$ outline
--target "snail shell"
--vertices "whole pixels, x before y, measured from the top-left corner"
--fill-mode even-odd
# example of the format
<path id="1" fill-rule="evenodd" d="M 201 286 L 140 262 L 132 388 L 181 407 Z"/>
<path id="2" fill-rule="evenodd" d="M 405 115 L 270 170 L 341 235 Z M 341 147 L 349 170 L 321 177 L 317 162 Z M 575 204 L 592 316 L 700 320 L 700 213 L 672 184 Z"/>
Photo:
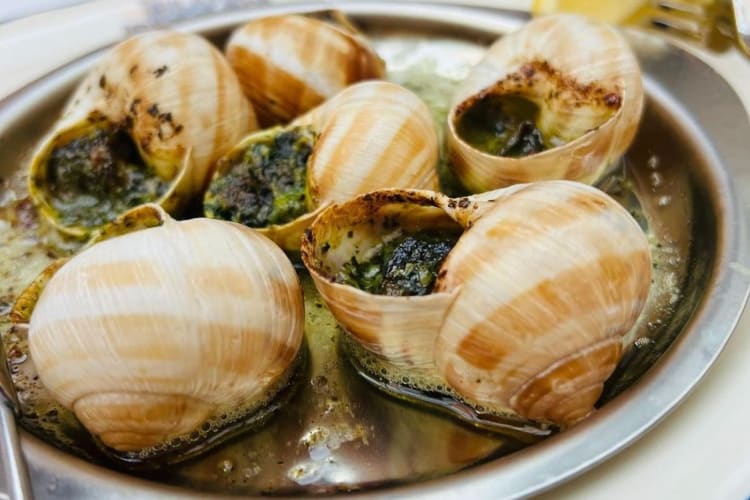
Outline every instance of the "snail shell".
<path id="1" fill-rule="evenodd" d="M 642 111 L 644 96 L 640 69 L 637 61 L 626 41 L 613 27 L 574 15 L 557 15 L 535 19 L 514 33 L 504 36 L 494 43 L 456 91 L 447 121 L 446 144 L 455 173 L 466 188 L 473 192 L 482 192 L 517 183 L 556 179 L 569 179 L 592 184 L 601 178 L 613 161 L 623 154 L 634 138 Z M 466 109 L 488 96 L 520 96 L 538 105 L 537 126 L 544 136 L 556 138 L 557 145 L 541 152 L 518 158 L 497 156 L 481 151 L 464 140 L 457 131 L 457 120 Z"/>
<path id="2" fill-rule="evenodd" d="M 301 290 L 296 274 L 283 252 L 268 239 L 241 225 L 199 218 L 176 223 L 163 212 L 158 216 L 164 224 L 102 241 L 90 247 L 68 261 L 48 280 L 32 312 L 29 324 L 29 348 L 43 384 L 60 403 L 72 410 L 85 427 L 108 447 L 125 452 L 145 449 L 195 431 L 211 418 L 226 414 L 236 419 L 260 409 L 285 382 L 303 339 L 303 306 Z M 161 211 L 154 205 L 145 205 L 140 212 Z"/>
<path id="3" fill-rule="evenodd" d="M 157 199 L 147 200 L 157 202 L 170 212 L 181 209 L 192 196 L 204 189 L 216 160 L 230 149 L 243 135 L 257 127 L 255 116 L 231 68 L 219 51 L 200 36 L 183 33 L 160 31 L 143 34 L 129 39 L 112 48 L 80 84 L 70 99 L 61 117 L 41 143 L 30 165 L 30 191 L 32 198 L 47 218 L 63 232 L 76 236 L 86 236 L 99 225 L 84 221 L 69 222 L 52 201 L 54 188 L 50 184 L 54 175 L 48 172 L 48 162 L 56 149 L 97 130 L 123 131 L 130 137 L 141 161 L 169 186 Z"/>
<path id="4" fill-rule="evenodd" d="M 332 203 L 344 201 L 360 194 L 384 187 L 438 189 L 437 165 L 438 143 L 437 133 L 429 109 L 414 93 L 396 84 L 383 81 L 367 81 L 348 87 L 328 101 L 294 121 L 290 127 L 309 127 L 317 137 L 306 165 L 306 184 L 308 212 L 286 223 L 258 229 L 288 251 L 299 249 L 301 234 L 321 210 Z M 288 129 L 277 128 L 252 134 L 244 139 L 220 162 L 212 182 L 216 182 L 251 144 Z M 210 185 L 204 201 L 215 196 Z"/>
<path id="5" fill-rule="evenodd" d="M 429 191 L 385 190 L 367 194 L 343 204 L 330 207 L 317 218 L 303 240 L 301 255 L 320 293 L 341 325 L 365 348 L 402 372 L 429 384 L 447 383 L 461 398 L 497 412 L 560 425 L 571 425 L 589 414 L 622 353 L 623 336 L 636 321 L 649 293 L 651 267 L 649 247 L 644 233 L 628 212 L 604 193 L 586 185 L 568 181 L 548 181 L 508 188 L 455 200 Z M 398 297 L 371 294 L 335 281 L 336 272 L 354 256 L 365 256 L 394 231 L 443 230 L 453 227 L 465 229 L 441 265 L 431 295 Z"/>
<path id="6" fill-rule="evenodd" d="M 234 31 L 227 44 L 226 51 L 227 58 L 238 76 L 243 88 L 256 110 L 261 125 L 265 127 L 288 122 L 333 96 L 348 85 L 362 80 L 383 78 L 385 74 L 385 65 L 362 37 L 342 26 L 299 15 L 286 15 L 255 20 Z"/>

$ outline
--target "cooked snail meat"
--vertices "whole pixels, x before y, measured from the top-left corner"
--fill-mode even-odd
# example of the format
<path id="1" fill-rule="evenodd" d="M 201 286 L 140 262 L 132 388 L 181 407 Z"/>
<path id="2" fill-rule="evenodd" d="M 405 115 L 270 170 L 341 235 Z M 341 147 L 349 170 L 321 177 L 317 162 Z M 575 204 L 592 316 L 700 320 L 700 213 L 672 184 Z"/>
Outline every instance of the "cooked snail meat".
<path id="1" fill-rule="evenodd" d="M 453 171 L 465 188 L 472 192 L 483 192 L 514 184 L 543 180 L 566 179 L 592 184 L 608 173 L 633 140 L 639 124 L 644 98 L 643 85 L 637 60 L 627 42 L 613 27 L 577 15 L 556 15 L 534 19 L 517 31 L 504 36 L 491 45 L 480 62 L 474 66 L 454 94 L 446 123 L 446 146 Z"/>
<path id="2" fill-rule="evenodd" d="M 480 150 L 489 154 L 517 158 L 537 153 L 553 147 L 554 138 L 546 139 L 536 124 L 540 110 L 536 104 L 519 96 L 495 96 L 491 95 L 478 100 L 456 116 L 456 131 L 463 140 Z"/>
<path id="3" fill-rule="evenodd" d="M 87 238 L 92 232 L 128 209 L 147 202 L 156 202 L 172 214 L 191 204 L 193 197 L 204 190 L 217 160 L 227 152 L 243 135 L 257 127 L 255 116 L 230 66 L 217 49 L 200 36 L 176 32 L 158 31 L 133 37 L 113 47 L 79 85 L 66 106 L 60 119 L 56 121 L 32 158 L 29 175 L 29 193 L 42 215 L 64 234 Z"/>
<path id="4" fill-rule="evenodd" d="M 124 131 L 96 129 L 85 136 L 77 138 L 54 150 L 50 156 L 46 180 L 49 186 L 50 205 L 62 215 L 61 223 L 65 225 L 80 225 L 86 227 L 97 227 L 111 220 L 118 214 L 138 205 L 159 199 L 168 189 L 168 184 L 159 177 L 153 169 L 143 164 L 131 139 Z"/>
<path id="5" fill-rule="evenodd" d="M 459 237 L 455 234 L 437 234 L 427 231 L 416 233 L 394 235 L 376 248 L 373 255 L 361 262 L 354 255 L 349 262 L 345 263 L 335 277 L 335 281 L 356 287 L 369 293 L 394 296 L 404 296 L 427 295 L 431 292 L 437 278 L 438 268 Z"/>
<path id="6" fill-rule="evenodd" d="M 204 199 L 204 211 L 208 217 L 233 221 L 255 228 L 286 223 L 306 213 L 308 205 L 306 187 L 307 163 L 317 137 L 310 127 L 292 127 L 276 134 L 270 133 L 251 143 L 244 151 L 239 150 L 236 158 L 226 159 L 233 164 L 224 168 L 224 174 L 211 183 Z"/>

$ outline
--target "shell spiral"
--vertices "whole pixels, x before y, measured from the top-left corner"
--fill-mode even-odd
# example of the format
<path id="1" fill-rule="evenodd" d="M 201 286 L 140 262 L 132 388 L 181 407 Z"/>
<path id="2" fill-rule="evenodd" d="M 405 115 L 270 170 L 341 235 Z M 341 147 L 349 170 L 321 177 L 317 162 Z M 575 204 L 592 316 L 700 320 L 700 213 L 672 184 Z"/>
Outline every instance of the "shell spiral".
<path id="1" fill-rule="evenodd" d="M 108 446 L 122 452 L 147 448 L 193 431 L 212 416 L 255 408 L 264 401 L 288 371 L 301 346 L 304 316 L 301 292 L 295 271 L 281 250 L 268 239 L 241 225 L 204 219 L 175 222 L 169 218 L 164 225 L 127 234 L 98 243 L 72 258 L 50 279 L 32 313 L 29 328 L 30 350 L 43 384 L 58 401 L 73 411 L 86 428 Z"/>
<path id="2" fill-rule="evenodd" d="M 546 183 L 529 185 L 494 203 L 461 238 L 444 263 L 445 274 L 436 287 L 436 293 L 462 288 L 446 317 L 436 343 L 436 365 L 452 387 L 472 400 L 491 407 L 500 400 L 513 411 L 530 419 L 568 424 L 587 416 L 601 393 L 604 381 L 610 376 L 621 356 L 623 337 L 638 318 L 647 297 L 650 284 L 651 261 L 648 244 L 640 228 L 626 211 L 602 192 L 572 182 L 563 189 Z"/>
<path id="3" fill-rule="evenodd" d="M 339 322 L 359 344 L 406 374 L 413 373 L 432 384 L 446 383 L 463 399 L 501 413 L 562 425 L 573 424 L 589 414 L 623 352 L 623 336 L 636 321 L 646 301 L 650 287 L 651 259 L 647 239 L 635 220 L 619 204 L 598 189 L 570 181 L 549 181 L 517 186 L 455 200 L 427 191 L 382 190 L 327 209 L 313 224 L 302 245 L 302 257 L 324 299 Z M 432 293 L 424 296 L 394 297 L 369 293 L 333 280 L 341 266 L 355 256 L 364 256 L 395 230 L 406 232 L 449 228 L 452 223 L 464 231 L 442 264 Z"/>

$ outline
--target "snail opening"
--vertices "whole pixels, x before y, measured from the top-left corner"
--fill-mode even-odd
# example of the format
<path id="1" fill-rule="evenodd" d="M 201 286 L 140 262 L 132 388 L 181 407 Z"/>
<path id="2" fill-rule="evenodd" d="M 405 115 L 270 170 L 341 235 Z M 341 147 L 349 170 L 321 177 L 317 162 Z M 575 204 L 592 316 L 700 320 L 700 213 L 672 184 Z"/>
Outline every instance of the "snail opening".
<path id="1" fill-rule="evenodd" d="M 307 162 L 317 138 L 311 127 L 295 127 L 270 134 L 265 133 L 230 160 L 230 164 L 214 177 L 205 195 L 203 208 L 206 216 L 240 223 L 255 228 L 287 223 L 307 212 L 308 200 L 306 179 L 307 175 Z"/>
<path id="2" fill-rule="evenodd" d="M 459 112 L 455 119 L 456 132 L 466 143 L 490 155 L 518 158 L 538 153 L 555 146 L 555 140 L 544 136 L 538 125 L 540 110 L 537 104 L 523 97 L 516 95 L 494 95 L 490 94 L 471 102 Z"/>
<path id="3" fill-rule="evenodd" d="M 48 159 L 44 179 L 34 178 L 35 185 L 47 185 L 51 205 L 57 213 L 61 223 L 67 226 L 78 225 L 90 228 L 99 226 L 113 220 L 121 213 L 136 206 L 159 199 L 167 190 L 169 186 L 155 171 L 144 163 L 134 142 L 126 132 L 120 129 L 106 129 L 98 128 L 54 148 Z"/>
<path id="4" fill-rule="evenodd" d="M 369 293 L 393 296 L 417 296 L 431 293 L 435 284 L 440 266 L 457 241 L 461 233 L 449 231 L 421 231 L 414 233 L 397 233 L 376 246 L 368 256 L 360 261 L 355 255 L 344 264 L 335 276 L 335 281 L 358 288 Z"/>

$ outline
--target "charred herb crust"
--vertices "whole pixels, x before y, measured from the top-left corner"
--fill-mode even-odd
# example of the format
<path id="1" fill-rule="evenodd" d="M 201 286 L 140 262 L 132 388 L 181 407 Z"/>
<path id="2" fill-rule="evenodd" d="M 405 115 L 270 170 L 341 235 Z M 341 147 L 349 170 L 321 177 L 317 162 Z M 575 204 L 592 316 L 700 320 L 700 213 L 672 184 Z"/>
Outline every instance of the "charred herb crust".
<path id="1" fill-rule="evenodd" d="M 571 106 L 580 107 L 587 103 L 604 107 L 614 114 L 622 105 L 622 92 L 617 88 L 605 87 L 595 82 L 584 83 L 564 74 L 547 61 L 535 60 L 524 64 L 516 71 L 458 105 L 454 119 L 457 130 L 460 125 L 457 121 L 473 112 L 481 114 L 481 110 L 473 111 L 480 105 L 489 104 L 489 109 L 485 110 L 486 126 L 484 133 L 472 138 L 473 132 L 456 130 L 462 138 L 473 146 L 489 154 L 518 158 L 558 146 L 566 142 L 558 137 L 544 137 L 536 127 L 536 111 L 533 117 L 524 117 L 523 107 L 517 107 L 512 100 L 525 101 L 538 111 L 538 107 L 522 97 L 528 90 L 534 88 L 539 90 L 538 84 L 541 79 L 548 82 L 546 94 L 540 97 L 545 101 L 560 98 Z M 509 134 L 511 140 L 506 144 L 505 138 L 499 141 L 491 136 L 495 131 L 494 123 L 508 121 L 502 114 L 511 116 L 511 127 L 516 132 Z M 507 110 L 492 111 L 493 105 L 502 104 L 502 99 Z M 493 97 L 501 100 L 496 103 L 492 102 Z M 515 113 L 522 119 L 512 118 Z M 472 128 L 479 129 L 479 122 Z M 506 133 L 501 130 L 498 135 Z"/>
<path id="2" fill-rule="evenodd" d="M 315 133 L 308 127 L 295 127 L 281 132 L 264 140 L 252 143 L 241 156 L 237 162 L 232 165 L 221 175 L 217 175 L 210 184 L 204 200 L 204 212 L 209 217 L 233 221 L 252 227 L 265 227 L 269 225 L 286 223 L 302 215 L 307 212 L 307 202 L 306 183 L 307 163 L 316 139 Z"/>
<path id="3" fill-rule="evenodd" d="M 56 148 L 52 151 L 47 164 L 46 181 L 51 197 L 51 204 L 60 215 L 61 222 L 66 225 L 81 225 L 87 227 L 96 227 L 112 220 L 121 212 L 144 203 L 157 200 L 166 192 L 168 185 L 150 168 L 143 164 L 136 147 L 131 138 L 122 130 L 107 131 L 99 129 Z"/>
<path id="4" fill-rule="evenodd" d="M 449 233 L 420 232 L 401 235 L 382 244 L 376 253 L 367 261 L 359 262 L 355 256 L 345 263 L 335 277 L 334 281 L 356 287 L 369 293 L 393 296 L 409 296 L 426 295 L 432 292 L 437 277 L 439 267 L 458 239 L 459 234 Z"/>

